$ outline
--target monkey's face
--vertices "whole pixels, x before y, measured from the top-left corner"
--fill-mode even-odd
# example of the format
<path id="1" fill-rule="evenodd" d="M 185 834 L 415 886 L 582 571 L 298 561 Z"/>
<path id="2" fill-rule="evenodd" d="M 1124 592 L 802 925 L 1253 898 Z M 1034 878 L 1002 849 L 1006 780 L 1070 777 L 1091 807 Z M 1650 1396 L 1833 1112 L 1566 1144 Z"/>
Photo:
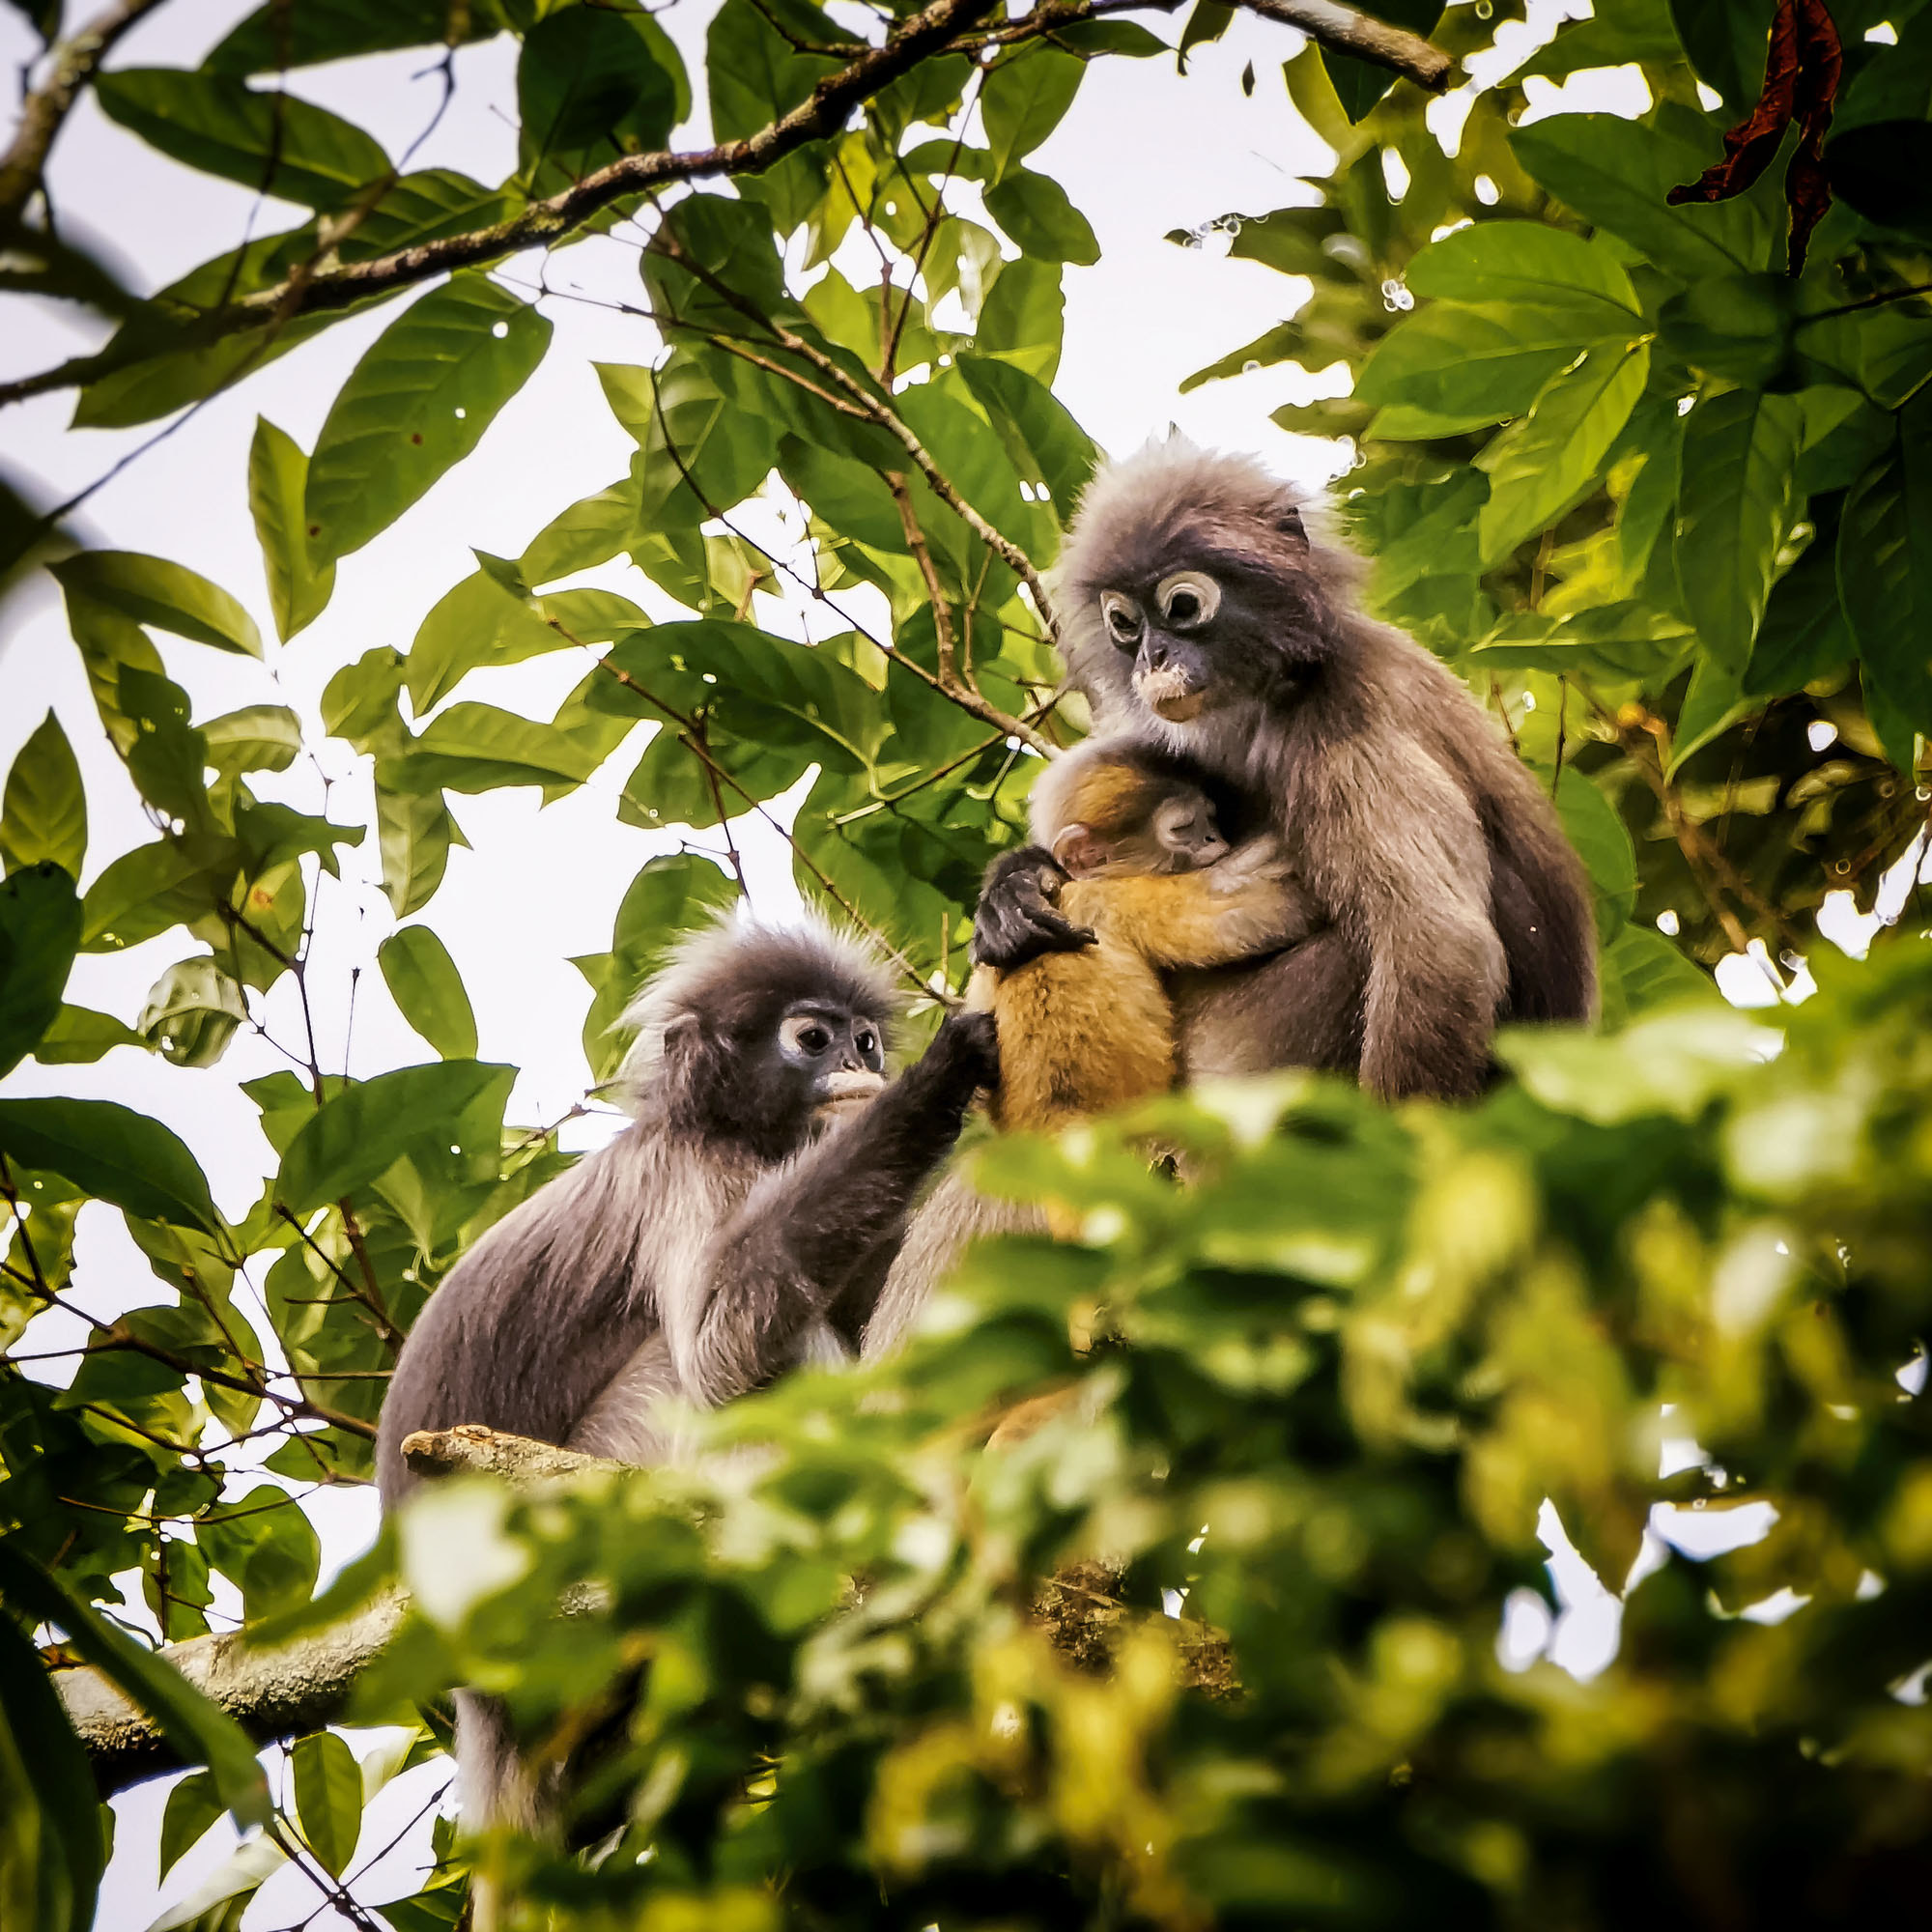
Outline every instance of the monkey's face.
<path id="1" fill-rule="evenodd" d="M 833 1002 L 804 999 L 790 1004 L 780 1020 L 773 1047 L 777 1082 L 817 1129 L 864 1109 L 884 1087 L 884 1037 L 875 1019 Z"/>
<path id="2" fill-rule="evenodd" d="M 1215 864 L 1230 851 L 1230 843 L 1220 831 L 1214 809 L 1204 790 L 1186 785 L 1163 801 L 1152 813 L 1151 835 L 1163 857 L 1162 871 L 1201 870 Z"/>
<path id="3" fill-rule="evenodd" d="M 1211 647 L 1215 622 L 1223 602 L 1223 588 L 1214 577 L 1200 569 L 1177 570 L 1136 589 L 1107 588 L 1099 594 L 1100 615 L 1109 639 L 1123 656 L 1131 654 L 1133 690 L 1148 708 L 1169 723 L 1186 723 L 1201 714 L 1216 695 Z"/>

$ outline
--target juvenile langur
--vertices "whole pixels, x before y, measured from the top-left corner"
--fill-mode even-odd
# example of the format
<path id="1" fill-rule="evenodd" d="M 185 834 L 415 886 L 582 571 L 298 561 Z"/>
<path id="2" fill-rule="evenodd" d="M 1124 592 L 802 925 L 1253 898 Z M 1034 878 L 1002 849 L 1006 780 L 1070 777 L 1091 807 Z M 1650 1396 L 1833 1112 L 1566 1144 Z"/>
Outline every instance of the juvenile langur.
<path id="1" fill-rule="evenodd" d="M 1222 831 L 1214 802 L 1184 765 L 1129 739 L 1091 741 L 1042 771 L 1033 795 L 1034 837 L 1056 864 L 1041 872 L 1041 890 L 1065 918 L 1095 934 L 1092 948 L 1042 953 L 1005 973 L 982 963 L 968 988 L 968 1005 L 992 1010 L 1000 1027 L 1001 1082 L 992 1103 L 994 1121 L 1005 1129 L 1048 1130 L 1072 1119 L 1112 1110 L 1172 1088 L 1178 1073 L 1175 1016 L 1162 970 L 1207 968 L 1274 951 L 1306 937 L 1316 923 L 1314 908 L 1288 872 L 1279 839 L 1266 831 L 1235 848 Z"/>
<path id="2" fill-rule="evenodd" d="M 1175 1017 L 1162 969 L 1216 964 L 1291 945 L 1313 930 L 1317 909 L 1288 869 L 1279 840 L 1267 831 L 1231 846 L 1216 803 L 1186 763 L 1131 739 L 1091 740 L 1044 769 L 1033 789 L 1032 813 L 1042 896 L 1094 934 L 1091 947 L 1037 954 L 1006 974 L 981 964 L 968 986 L 968 1005 L 989 1009 L 998 1020 L 1001 1079 L 989 1105 L 995 1123 L 1009 1130 L 1047 1130 L 1171 1089 L 1178 1071 Z M 973 1237 L 1057 1230 L 1056 1217 L 1032 1205 L 983 1195 L 952 1172 L 916 1212 L 865 1335 L 867 1357 L 891 1351 Z"/>
<path id="3" fill-rule="evenodd" d="M 713 1408 L 806 1361 L 854 1353 L 901 1236 L 915 1193 L 953 1144 L 977 1090 L 997 1080 L 993 1020 L 982 1012 L 951 1014 L 919 1063 L 889 1084 L 884 1073 L 888 1027 L 897 1004 L 872 957 L 820 927 L 776 930 L 738 920 L 691 940 L 630 1009 L 641 1032 L 623 1075 L 633 1123 L 485 1234 L 431 1298 L 401 1352 L 381 1416 L 376 1466 L 385 1507 L 413 1487 L 399 1447 L 411 1432 L 472 1423 L 633 1463 L 671 1454 L 677 1406 Z M 522 1777 L 500 1706 L 468 1696 L 460 1703 L 458 1751 L 469 1821 L 542 1825 L 544 1807 Z"/>
<path id="4" fill-rule="evenodd" d="M 1360 611 L 1358 560 L 1309 536 L 1297 497 L 1251 458 L 1206 452 L 1176 437 L 1098 474 L 1084 497 L 1053 577 L 1070 679 L 1091 702 L 1097 727 L 1185 758 L 1236 791 L 1281 838 L 1293 868 L 1326 921 L 1306 941 L 1260 961 L 1177 973 L 1170 981 L 1188 1077 L 1297 1065 L 1350 1069 L 1378 1095 L 1469 1096 L 1487 1080 L 1492 1031 L 1500 1020 L 1584 1020 L 1595 1006 L 1594 923 L 1584 874 L 1543 790 L 1463 684 L 1409 638 Z M 1002 859 L 989 873 L 976 930 L 976 958 L 1007 972 L 1042 952 L 1093 943 L 1075 920 L 1049 904 L 1039 881 L 1051 855 L 1036 847 Z"/>

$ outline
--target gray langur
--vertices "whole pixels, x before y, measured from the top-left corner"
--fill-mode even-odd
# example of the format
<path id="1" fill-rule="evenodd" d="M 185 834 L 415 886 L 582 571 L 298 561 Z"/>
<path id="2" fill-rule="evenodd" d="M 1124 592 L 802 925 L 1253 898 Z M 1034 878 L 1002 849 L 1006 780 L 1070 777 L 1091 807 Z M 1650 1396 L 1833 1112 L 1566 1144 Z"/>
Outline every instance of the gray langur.
<path id="1" fill-rule="evenodd" d="M 984 1013 L 949 1014 L 923 1058 L 889 1085 L 884 1072 L 888 1027 L 898 1004 L 872 957 L 820 927 L 772 930 L 739 919 L 692 939 L 630 1009 L 642 1031 L 623 1075 L 633 1124 L 491 1228 L 432 1295 L 399 1357 L 381 1416 L 376 1467 L 385 1508 L 413 1487 L 400 1445 L 411 1432 L 475 1424 L 636 1463 L 663 1461 L 673 1451 L 676 1406 L 717 1407 L 805 1361 L 848 1358 L 856 1351 L 920 1186 L 952 1146 L 977 1091 L 997 1081 L 994 1021 Z M 501 1707 L 466 1694 L 459 1706 L 458 1754 L 471 1827 L 497 1817 L 538 1827 L 546 1809 L 522 1779 Z"/>
<path id="2" fill-rule="evenodd" d="M 1586 878 L 1547 797 L 1463 684 L 1407 636 L 1361 612 L 1358 559 L 1309 535 L 1297 496 L 1251 458 L 1208 452 L 1175 437 L 1101 472 L 1086 492 L 1053 577 L 1070 679 L 1092 703 L 1097 730 L 1130 735 L 1183 758 L 1234 788 L 1284 844 L 1294 875 L 1322 911 L 1323 928 L 1271 957 L 1171 977 L 1187 1076 L 1249 1073 L 1287 1065 L 1346 1069 L 1379 1095 L 1470 1096 L 1487 1081 L 1492 1030 L 1500 1020 L 1585 1020 L 1595 1009 L 1595 930 Z M 990 871 L 976 928 L 976 958 L 1000 969 L 1093 940 L 1042 895 L 1041 850 L 1007 854 Z"/>

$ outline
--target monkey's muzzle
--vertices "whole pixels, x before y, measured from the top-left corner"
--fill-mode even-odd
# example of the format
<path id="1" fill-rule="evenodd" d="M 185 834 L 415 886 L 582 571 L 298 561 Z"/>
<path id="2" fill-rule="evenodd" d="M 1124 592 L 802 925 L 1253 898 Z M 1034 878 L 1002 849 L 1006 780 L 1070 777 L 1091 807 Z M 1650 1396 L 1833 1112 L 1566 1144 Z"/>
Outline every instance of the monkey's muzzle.
<path id="1" fill-rule="evenodd" d="M 835 1071 L 826 1075 L 821 1082 L 822 1096 L 815 1110 L 816 1118 L 825 1122 L 833 1123 L 862 1112 L 883 1090 L 886 1083 L 882 1074 L 868 1070 Z"/>
<path id="2" fill-rule="evenodd" d="M 1153 712 L 1167 722 L 1179 723 L 1193 720 L 1204 708 L 1207 696 L 1205 688 L 1195 685 L 1185 672 L 1172 668 L 1139 673 L 1134 681 L 1139 695 Z"/>

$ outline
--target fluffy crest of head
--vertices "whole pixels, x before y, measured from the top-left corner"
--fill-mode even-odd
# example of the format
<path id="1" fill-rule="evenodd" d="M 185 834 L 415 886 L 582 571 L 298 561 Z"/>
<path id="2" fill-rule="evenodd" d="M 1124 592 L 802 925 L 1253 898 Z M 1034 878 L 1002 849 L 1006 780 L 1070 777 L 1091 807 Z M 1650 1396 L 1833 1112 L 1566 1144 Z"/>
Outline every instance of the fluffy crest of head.
<path id="1" fill-rule="evenodd" d="M 660 1084 L 667 1065 L 666 1039 L 694 1021 L 705 1039 L 720 1042 L 765 1023 L 795 1001 L 815 997 L 873 1017 L 889 1033 L 903 1005 L 882 961 L 867 944 L 812 916 L 792 925 L 767 925 L 738 906 L 684 938 L 625 1009 L 620 1025 L 639 1029 L 614 1084 L 616 1095 L 629 1112 L 639 1113 Z"/>
<path id="2" fill-rule="evenodd" d="M 1272 628 L 1285 654 L 1311 661 L 1333 648 L 1336 612 L 1352 605 L 1362 566 L 1347 552 L 1320 539 L 1320 511 L 1252 455 L 1207 450 L 1175 433 L 1098 471 L 1084 493 L 1050 579 L 1072 679 L 1099 709 L 1102 724 L 1124 723 L 1125 671 L 1100 619 L 1099 592 L 1111 588 L 1143 595 L 1174 569 L 1193 568 L 1248 583 L 1278 618 Z"/>

